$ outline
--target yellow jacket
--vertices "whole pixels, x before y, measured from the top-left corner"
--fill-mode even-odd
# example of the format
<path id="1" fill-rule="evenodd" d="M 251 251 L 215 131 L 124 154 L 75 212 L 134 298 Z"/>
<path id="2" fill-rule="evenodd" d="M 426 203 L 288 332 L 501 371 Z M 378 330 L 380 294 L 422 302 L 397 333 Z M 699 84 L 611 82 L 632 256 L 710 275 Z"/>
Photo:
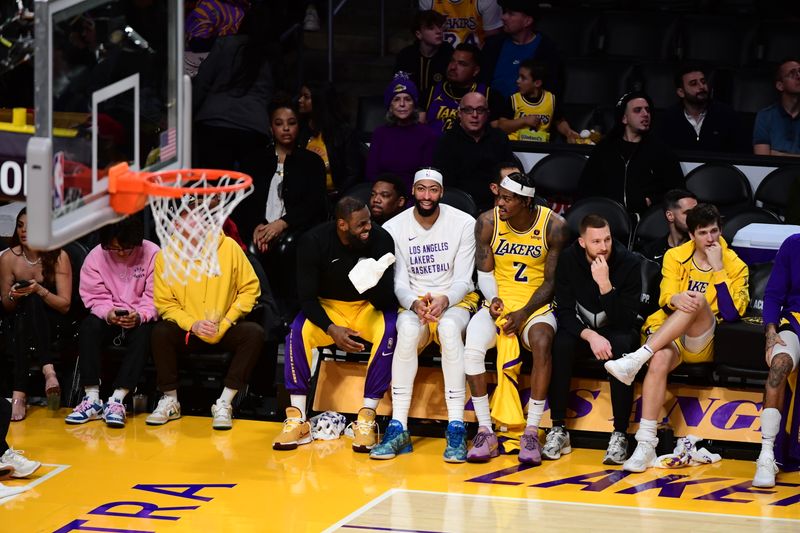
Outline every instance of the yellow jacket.
<path id="1" fill-rule="evenodd" d="M 162 275 L 164 270 L 163 257 L 164 250 L 157 253 L 155 261 L 154 298 L 155 307 L 163 319 L 173 321 L 183 330 L 190 331 L 192 326 L 196 321 L 206 319 L 208 310 L 216 310 L 221 318 L 217 335 L 211 338 L 202 338 L 206 343 L 217 344 L 231 326 L 251 311 L 260 295 L 260 284 L 251 264 L 239 245 L 234 240 L 221 234 L 217 253 L 222 274 L 217 277 L 203 276 L 200 281 L 189 280 L 187 284 L 183 285 L 172 280 L 165 280 Z"/>
<path id="2" fill-rule="evenodd" d="M 690 289 L 690 281 L 692 285 L 691 290 L 705 293 L 705 297 L 717 319 L 721 320 L 727 314 L 733 314 L 731 309 L 720 310 L 716 285 L 724 283 L 739 317 L 743 315 L 749 302 L 749 273 L 747 265 L 728 246 L 724 239 L 720 238 L 722 252 L 723 270 L 717 272 L 700 270 L 694 265 L 693 258 L 695 246 L 692 240 L 667 251 L 664 257 L 659 301 L 660 309 L 648 317 L 642 330 L 652 332 L 665 321 L 668 315 L 665 310 L 674 310 L 670 303 L 673 295 Z"/>

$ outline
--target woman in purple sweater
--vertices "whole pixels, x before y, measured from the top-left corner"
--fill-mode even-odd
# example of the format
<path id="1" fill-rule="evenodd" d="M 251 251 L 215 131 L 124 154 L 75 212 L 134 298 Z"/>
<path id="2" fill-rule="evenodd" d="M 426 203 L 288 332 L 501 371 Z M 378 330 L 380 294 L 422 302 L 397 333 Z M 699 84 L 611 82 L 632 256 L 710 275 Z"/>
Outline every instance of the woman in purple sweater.
<path id="1" fill-rule="evenodd" d="M 436 137 L 432 130 L 419 123 L 419 111 L 417 107 L 419 96 L 418 89 L 405 73 L 398 72 L 384 92 L 384 102 L 387 109 L 387 124 L 377 128 L 373 134 L 367 161 L 367 177 L 369 181 L 376 181 L 378 176 L 385 173 L 395 174 L 401 178 L 406 186 L 405 194 L 410 194 L 414 174 L 419 168 L 428 166 L 432 163 Z"/>

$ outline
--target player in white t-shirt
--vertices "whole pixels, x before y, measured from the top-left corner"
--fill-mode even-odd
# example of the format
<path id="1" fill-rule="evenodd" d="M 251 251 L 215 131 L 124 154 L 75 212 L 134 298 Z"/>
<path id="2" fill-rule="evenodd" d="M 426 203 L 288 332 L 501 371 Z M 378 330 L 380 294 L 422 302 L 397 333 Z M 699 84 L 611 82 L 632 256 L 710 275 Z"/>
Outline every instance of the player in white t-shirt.
<path id="1" fill-rule="evenodd" d="M 395 240 L 395 294 L 404 310 L 399 315 L 397 322 L 398 337 L 392 364 L 392 390 L 393 418 L 387 428 L 381 443 L 370 451 L 370 458 L 389 459 L 412 450 L 407 422 L 419 352 L 431 342 L 437 342 L 441 347 L 446 402 L 449 420 L 444 458 L 448 462 L 465 462 L 467 453 L 466 433 L 463 421 L 466 388 L 465 383 L 463 336 L 471 315 L 476 309 L 478 301 L 472 281 L 475 245 L 474 230 L 475 219 L 452 206 L 439 204 L 444 193 L 442 174 L 436 170 L 427 168 L 416 172 L 412 189 L 416 204 L 414 208 L 402 212 L 383 225 Z"/>

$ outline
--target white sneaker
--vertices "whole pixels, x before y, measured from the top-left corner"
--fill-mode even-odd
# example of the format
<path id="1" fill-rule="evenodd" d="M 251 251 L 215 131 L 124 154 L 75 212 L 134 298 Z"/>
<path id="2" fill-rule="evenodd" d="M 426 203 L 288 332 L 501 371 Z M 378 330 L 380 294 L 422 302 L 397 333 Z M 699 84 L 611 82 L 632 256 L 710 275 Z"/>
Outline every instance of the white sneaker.
<path id="1" fill-rule="evenodd" d="M 625 354 L 619 359 L 607 361 L 604 366 L 608 373 L 615 377 L 621 382 L 627 385 L 631 385 L 640 369 L 648 360 L 634 352 L 629 354 Z"/>
<path id="2" fill-rule="evenodd" d="M 41 462 L 30 460 L 24 457 L 24 451 L 20 450 L 14 450 L 13 448 L 9 448 L 0 458 L 0 464 L 13 466 L 14 470 L 10 477 L 19 478 L 28 477 L 41 467 Z"/>
<path id="3" fill-rule="evenodd" d="M 303 30 L 310 32 L 315 32 L 320 30 L 320 21 L 319 16 L 316 9 L 312 4 L 307 7 L 303 23 Z"/>
<path id="4" fill-rule="evenodd" d="M 752 483 L 752 487 L 767 488 L 775 487 L 775 482 L 776 476 L 779 471 L 778 467 L 773 457 L 765 456 L 760 456 L 756 462 L 756 471 Z"/>
<path id="5" fill-rule="evenodd" d="M 228 403 L 221 399 L 218 399 L 216 403 L 211 405 L 211 411 L 213 419 L 212 424 L 212 428 L 216 430 L 230 430 L 232 427 L 232 406 Z"/>
<path id="6" fill-rule="evenodd" d="M 159 401 L 154 411 L 147 417 L 145 421 L 147 425 L 163 425 L 170 421 L 181 417 L 179 402 L 170 396 L 164 395 Z"/>
<path id="7" fill-rule="evenodd" d="M 631 472 L 644 472 L 650 467 L 654 465 L 657 456 L 655 449 L 657 442 L 639 441 L 634 452 L 628 460 L 623 463 L 623 470 Z"/>

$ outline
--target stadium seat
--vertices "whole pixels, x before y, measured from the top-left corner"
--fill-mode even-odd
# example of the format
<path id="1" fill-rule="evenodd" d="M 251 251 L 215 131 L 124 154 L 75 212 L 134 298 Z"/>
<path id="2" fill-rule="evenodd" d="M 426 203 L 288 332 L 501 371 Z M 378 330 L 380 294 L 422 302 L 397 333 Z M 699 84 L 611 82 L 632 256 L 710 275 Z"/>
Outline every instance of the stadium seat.
<path id="1" fill-rule="evenodd" d="M 778 216 L 767 210 L 756 207 L 750 207 L 745 209 L 739 210 L 732 214 L 723 221 L 722 234 L 723 238 L 730 244 L 733 240 L 737 232 L 748 225 L 753 223 L 772 224 L 783 224 Z"/>
<path id="2" fill-rule="evenodd" d="M 676 53 L 677 43 L 677 16 L 673 14 L 663 13 L 632 11 L 613 11 L 604 13 L 601 25 L 600 49 L 609 57 L 654 60 L 674 59 Z"/>
<path id="3" fill-rule="evenodd" d="M 585 10 L 570 10 L 559 11 L 542 10 L 541 17 L 536 20 L 536 30 L 541 32 L 557 44 L 560 53 L 564 58 L 585 57 L 597 51 L 597 35 L 598 17 L 595 13 Z"/>
<path id="4" fill-rule="evenodd" d="M 785 19 L 762 21 L 759 26 L 758 49 L 758 57 L 759 61 L 776 65 L 784 59 L 788 57 L 796 57 L 800 48 L 798 41 L 797 20 Z"/>
<path id="5" fill-rule="evenodd" d="M 565 68 L 564 93 L 562 99 L 563 104 L 568 105 L 602 106 L 615 103 L 622 94 L 626 92 L 633 69 L 629 62 L 600 61 L 587 59 L 577 59 L 568 63 Z"/>
<path id="6" fill-rule="evenodd" d="M 633 240 L 633 249 L 639 249 L 643 245 L 663 237 L 669 232 L 669 227 L 665 216 L 663 207 L 660 205 L 655 205 L 643 214 L 635 229 Z"/>
<path id="7" fill-rule="evenodd" d="M 607 219 L 611 229 L 612 236 L 628 247 L 632 230 L 631 221 L 627 211 L 619 202 L 605 197 L 590 197 L 579 200 L 568 209 L 564 216 L 574 239 L 578 237 L 580 223 L 584 217 L 590 214 L 597 214 Z"/>
<path id="8" fill-rule="evenodd" d="M 715 335 L 715 357 L 716 371 L 722 383 L 726 384 L 730 378 L 737 378 L 743 381 L 749 380 L 765 380 L 768 370 L 764 355 L 765 343 L 762 316 L 764 293 L 772 269 L 773 263 L 764 263 L 749 266 L 749 283 L 750 301 L 742 321 L 732 323 L 724 322 L 718 325 Z"/>
<path id="9" fill-rule="evenodd" d="M 382 95 L 371 95 L 358 98 L 358 106 L 356 128 L 358 139 L 364 142 L 369 142 L 374 131 L 377 127 L 386 123 L 386 108 L 384 104 Z"/>
<path id="10" fill-rule="evenodd" d="M 633 88 L 643 90 L 650 96 L 656 109 L 666 109 L 672 106 L 678 102 L 674 80 L 674 74 L 678 67 L 675 63 L 653 62 L 648 62 L 640 65 L 636 70 L 634 76 Z"/>
<path id="11" fill-rule="evenodd" d="M 369 205 L 373 182 L 363 182 L 355 185 L 346 191 L 343 196 L 349 196 L 361 201 L 367 205 Z"/>
<path id="12" fill-rule="evenodd" d="M 773 73 L 768 70 L 760 69 L 737 69 L 733 75 L 731 82 L 731 91 L 730 104 L 736 111 L 754 114 L 775 102 L 777 97 L 777 93 L 774 86 Z"/>
<path id="13" fill-rule="evenodd" d="M 550 154 L 538 161 L 528 173 L 537 188 L 537 193 L 544 196 L 552 194 L 574 195 L 577 191 L 580 178 L 586 163 L 586 157 L 580 154 L 568 152 Z"/>
<path id="14" fill-rule="evenodd" d="M 734 213 L 738 210 L 752 205 L 752 189 L 746 176 L 738 169 L 732 165 L 716 163 L 706 163 L 695 168 L 686 175 L 686 188 L 697 195 L 699 202 L 712 203 L 718 207 L 723 216 Z"/>
<path id="15" fill-rule="evenodd" d="M 745 17 L 716 15 L 688 15 L 683 18 L 681 24 L 681 48 L 682 58 L 687 61 L 694 61 L 723 66 L 740 66 L 746 63 L 748 51 L 754 49 L 755 43 L 755 26 Z"/>
<path id="16" fill-rule="evenodd" d="M 460 189 L 453 187 L 448 187 L 441 199 L 441 203 L 454 207 L 470 215 L 475 219 L 479 214 L 478 209 L 472 197 L 466 192 Z"/>
<path id="17" fill-rule="evenodd" d="M 785 216 L 789 203 L 792 187 L 800 185 L 800 166 L 782 166 L 772 171 L 761 181 L 755 193 L 755 200 L 761 203 L 763 207 L 772 211 L 781 216 Z"/>
<path id="18" fill-rule="evenodd" d="M 642 290 L 639 311 L 640 326 L 643 324 L 646 318 L 659 309 L 660 285 L 662 277 L 660 264 L 646 258 L 639 253 L 635 253 L 639 258 L 641 262 L 641 268 Z"/>

